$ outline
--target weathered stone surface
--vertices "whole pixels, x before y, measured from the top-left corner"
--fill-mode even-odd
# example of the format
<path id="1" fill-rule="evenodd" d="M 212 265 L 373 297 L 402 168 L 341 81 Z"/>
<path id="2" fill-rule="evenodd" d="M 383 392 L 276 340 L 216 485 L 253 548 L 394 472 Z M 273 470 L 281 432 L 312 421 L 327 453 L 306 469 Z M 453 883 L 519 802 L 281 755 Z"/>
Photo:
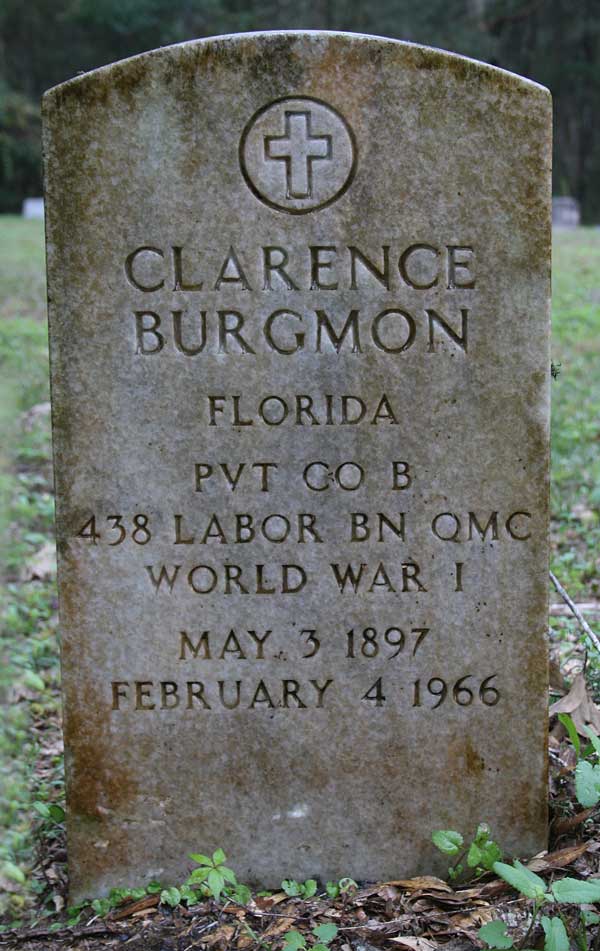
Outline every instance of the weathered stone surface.
<path id="1" fill-rule="evenodd" d="M 550 178 L 550 97 L 544 88 L 494 68 L 438 51 L 354 34 L 289 33 L 224 37 L 161 49 L 74 79 L 46 94 L 44 106 L 53 401 L 68 782 L 69 852 L 73 899 L 146 878 L 182 879 L 189 851 L 223 846 L 242 880 L 274 886 L 284 875 L 376 879 L 444 869 L 429 840 L 436 826 L 470 830 L 486 819 L 508 852 L 527 853 L 545 845 L 545 807 Z"/>

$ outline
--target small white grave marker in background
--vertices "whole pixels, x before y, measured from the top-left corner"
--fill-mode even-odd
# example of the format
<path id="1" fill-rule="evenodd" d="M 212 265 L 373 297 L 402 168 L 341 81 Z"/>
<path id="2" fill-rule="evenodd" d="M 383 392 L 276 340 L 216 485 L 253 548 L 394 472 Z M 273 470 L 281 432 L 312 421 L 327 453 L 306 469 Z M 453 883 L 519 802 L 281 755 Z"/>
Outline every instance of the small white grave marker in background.
<path id="1" fill-rule="evenodd" d="M 28 198 L 23 201 L 22 210 L 22 217 L 29 219 L 44 219 L 44 200 L 41 198 Z"/>

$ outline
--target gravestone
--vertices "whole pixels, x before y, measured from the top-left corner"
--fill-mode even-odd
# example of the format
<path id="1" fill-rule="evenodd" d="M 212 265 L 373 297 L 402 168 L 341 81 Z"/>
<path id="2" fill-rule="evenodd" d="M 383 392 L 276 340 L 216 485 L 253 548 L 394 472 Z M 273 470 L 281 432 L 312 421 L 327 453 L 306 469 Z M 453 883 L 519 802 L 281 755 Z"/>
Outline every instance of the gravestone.
<path id="1" fill-rule="evenodd" d="M 44 202 L 42 198 L 26 198 L 22 204 L 22 217 L 26 219 L 44 219 Z"/>
<path id="2" fill-rule="evenodd" d="M 580 207 L 579 202 L 575 198 L 567 196 L 557 197 L 552 199 L 552 222 L 554 227 L 574 228 L 580 226 Z"/>
<path id="3" fill-rule="evenodd" d="M 69 856 L 72 900 L 151 879 L 181 881 L 191 852 L 223 847 L 241 880 L 275 887 L 284 876 L 378 880 L 446 869 L 429 838 L 437 827 L 470 831 L 486 819 L 507 853 L 527 854 L 546 842 L 547 599 L 550 187 L 550 97 L 543 87 L 495 68 L 447 53 L 380 38 L 309 32 L 236 35 L 166 47 L 78 77 L 48 92 L 44 101 L 48 260 L 61 623 L 63 643 Z"/>

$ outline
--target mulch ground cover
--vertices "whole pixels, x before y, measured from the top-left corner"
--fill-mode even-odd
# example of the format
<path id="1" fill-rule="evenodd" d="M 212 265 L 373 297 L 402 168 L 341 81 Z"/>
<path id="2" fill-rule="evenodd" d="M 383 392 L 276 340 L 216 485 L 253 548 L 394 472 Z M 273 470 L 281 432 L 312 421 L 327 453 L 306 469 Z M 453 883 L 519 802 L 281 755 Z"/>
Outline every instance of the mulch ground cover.
<path id="1" fill-rule="evenodd" d="M 483 946 L 477 936 L 478 927 L 500 916 L 506 921 L 516 941 L 526 933 L 531 903 L 515 895 L 506 883 L 493 877 L 454 887 L 436 877 L 426 876 L 363 887 L 337 901 L 316 898 L 312 900 L 290 899 L 284 892 L 253 900 L 245 907 L 208 900 L 188 909 L 181 907 L 171 910 L 160 904 L 158 895 L 125 904 L 103 919 L 93 917 L 85 924 L 55 932 L 40 927 L 0 937 L 0 947 L 28 951 L 57 951 L 68 948 L 96 950 L 122 947 L 135 951 L 190 951 L 200 949 L 253 951 L 262 948 L 282 948 L 285 933 L 294 928 L 309 937 L 315 925 L 334 922 L 339 931 L 331 946 L 336 951 L 369 951 L 380 948 L 395 948 L 410 951 L 431 951 L 443 944 L 451 951 Z M 600 842 L 593 838 L 575 842 L 572 834 L 564 834 L 571 844 L 530 861 L 529 867 L 550 881 L 568 868 L 569 873 L 585 877 L 598 874 Z M 528 936 L 532 948 L 543 933 Z"/>

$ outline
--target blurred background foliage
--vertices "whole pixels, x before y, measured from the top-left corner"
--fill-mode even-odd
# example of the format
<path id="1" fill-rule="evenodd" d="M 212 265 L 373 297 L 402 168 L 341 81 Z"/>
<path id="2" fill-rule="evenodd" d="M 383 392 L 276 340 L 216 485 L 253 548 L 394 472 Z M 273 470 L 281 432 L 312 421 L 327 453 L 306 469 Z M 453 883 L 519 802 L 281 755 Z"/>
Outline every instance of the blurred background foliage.
<path id="1" fill-rule="evenodd" d="M 367 0 L 95 0 L 0 0 L 0 211 L 19 211 L 23 198 L 41 195 L 39 99 L 44 90 L 79 73 L 158 46 L 221 33 L 271 29 L 326 29 L 373 33 L 444 48 L 483 60 L 532 78 L 550 88 L 554 96 L 555 114 L 554 194 L 575 196 L 581 203 L 584 223 L 600 223 L 600 0 Z"/>

